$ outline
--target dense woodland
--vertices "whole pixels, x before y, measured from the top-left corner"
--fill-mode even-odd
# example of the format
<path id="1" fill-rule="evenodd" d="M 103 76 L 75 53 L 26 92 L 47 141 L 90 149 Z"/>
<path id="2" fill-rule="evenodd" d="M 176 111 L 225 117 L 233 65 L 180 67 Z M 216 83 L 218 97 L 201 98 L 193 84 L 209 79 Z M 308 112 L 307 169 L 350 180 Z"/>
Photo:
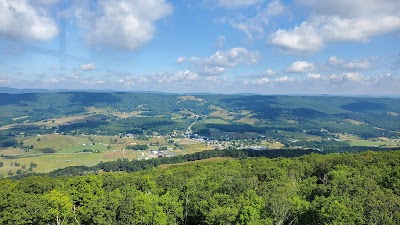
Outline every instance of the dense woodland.
<path id="1" fill-rule="evenodd" d="M 166 168 L 155 168 L 133 173 L 104 173 L 79 176 L 51 178 L 47 176 L 32 176 L 18 180 L 0 179 L 0 224 L 7 224 L 400 224 L 400 151 L 386 151 L 374 152 L 370 151 L 361 153 L 332 154 L 326 155 L 312 154 L 294 158 L 281 158 L 269 159 L 264 157 L 222 160 L 217 162 L 197 162 L 184 165 L 170 166 Z"/>
<path id="2" fill-rule="evenodd" d="M 161 165 L 182 163 L 213 158 L 223 157 L 243 159 L 249 157 L 261 157 L 274 158 L 283 157 L 287 158 L 296 157 L 312 153 L 317 154 L 346 153 L 354 153 L 368 151 L 393 151 L 400 150 L 400 148 L 385 148 L 361 146 L 347 146 L 339 150 L 335 149 L 331 150 L 321 151 L 310 149 L 305 150 L 297 149 L 260 150 L 240 149 L 211 150 L 170 157 L 163 157 L 146 160 L 130 160 L 121 158 L 116 161 L 102 162 L 93 166 L 70 166 L 52 171 L 48 173 L 28 173 L 15 176 L 13 179 L 20 179 L 27 176 L 34 176 L 34 175 L 55 177 L 66 176 L 70 176 L 90 174 L 97 174 L 101 171 L 108 172 L 115 172 L 119 171 L 130 172 L 134 172 L 154 168 Z"/>

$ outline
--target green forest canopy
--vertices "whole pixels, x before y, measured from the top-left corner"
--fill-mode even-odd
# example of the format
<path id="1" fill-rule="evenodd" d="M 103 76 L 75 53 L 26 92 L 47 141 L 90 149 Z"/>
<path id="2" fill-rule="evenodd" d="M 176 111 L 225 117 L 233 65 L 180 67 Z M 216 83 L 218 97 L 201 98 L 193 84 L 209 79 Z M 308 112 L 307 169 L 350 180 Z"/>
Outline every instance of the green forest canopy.
<path id="1" fill-rule="evenodd" d="M 324 155 L 314 154 L 293 158 L 252 158 L 229 160 L 223 160 L 219 162 L 198 162 L 165 168 L 157 168 L 131 173 L 106 173 L 56 178 L 33 176 L 14 181 L 7 179 L 0 180 L 0 224 L 157 224 L 400 224 L 400 151 L 389 151 L 373 152 L 354 153 Z"/>

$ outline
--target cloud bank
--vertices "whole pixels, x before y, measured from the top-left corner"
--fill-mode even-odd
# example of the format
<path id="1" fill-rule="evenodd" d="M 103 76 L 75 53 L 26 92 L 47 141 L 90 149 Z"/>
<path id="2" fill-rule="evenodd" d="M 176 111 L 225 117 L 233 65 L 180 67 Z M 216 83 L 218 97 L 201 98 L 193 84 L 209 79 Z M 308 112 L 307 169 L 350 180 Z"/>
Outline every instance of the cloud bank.
<path id="1" fill-rule="evenodd" d="M 30 1 L 24 0 L 2 0 L 0 3 L 0 35 L 12 39 L 21 39 L 37 41 L 45 41 L 50 40 L 57 36 L 59 32 L 58 27 L 56 23 L 52 18 L 47 15 L 45 11 L 34 7 Z"/>
<path id="2" fill-rule="evenodd" d="M 270 37 L 270 44 L 288 52 L 296 52 L 313 53 L 319 51 L 325 47 L 327 43 L 334 42 L 350 41 L 355 42 L 368 42 L 372 37 L 391 32 L 400 31 L 400 1 L 394 0 L 368 0 L 364 1 L 358 0 L 353 1 L 339 0 L 328 0 L 324 1 L 312 0 L 298 0 L 297 3 L 302 6 L 312 14 L 309 18 L 300 24 L 292 28 L 276 30 Z"/>

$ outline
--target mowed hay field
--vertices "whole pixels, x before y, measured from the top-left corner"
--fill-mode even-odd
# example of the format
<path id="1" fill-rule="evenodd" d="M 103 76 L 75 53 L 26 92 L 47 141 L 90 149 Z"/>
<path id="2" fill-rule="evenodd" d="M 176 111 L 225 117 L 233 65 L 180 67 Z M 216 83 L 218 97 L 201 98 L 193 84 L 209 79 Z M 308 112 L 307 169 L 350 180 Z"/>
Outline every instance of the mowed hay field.
<path id="1" fill-rule="evenodd" d="M 22 171 L 27 171 L 31 163 L 37 164 L 37 168 L 33 168 L 33 172 L 48 172 L 53 170 L 70 166 L 79 166 L 83 165 L 88 166 L 92 166 L 97 164 L 102 161 L 104 162 L 109 161 L 114 161 L 119 158 L 123 158 L 124 156 L 130 160 L 140 157 L 140 153 L 137 151 L 125 151 L 125 155 L 121 150 L 113 150 L 111 151 L 96 153 L 60 153 L 38 154 L 22 155 L 4 158 L 1 158 L 0 161 L 4 163 L 2 168 L 0 166 L 0 176 L 7 176 L 10 170 L 15 174 L 18 169 L 21 169 L 22 165 L 26 165 L 26 168 Z M 21 166 L 14 166 L 16 161 Z"/>
<path id="2" fill-rule="evenodd" d="M 35 146 L 28 153 L 19 148 L 9 148 L 0 150 L 0 153 L 7 157 L 0 158 L 0 162 L 3 162 L 3 167 L 0 167 L 0 176 L 6 176 L 11 170 L 14 174 L 19 169 L 27 171 L 31 163 L 37 164 L 37 168 L 33 168 L 33 172 L 48 172 L 59 168 L 63 168 L 69 166 L 77 166 L 81 165 L 90 166 L 95 165 L 102 161 L 112 161 L 124 157 L 130 160 L 138 158 L 140 153 L 136 151 L 121 151 L 125 146 L 134 143 L 139 143 L 143 142 L 132 139 L 114 137 L 112 136 L 74 136 L 51 134 L 25 138 L 21 138 L 17 141 L 23 141 L 25 146 Z M 53 150 L 55 153 L 42 153 L 47 150 Z M 92 152 L 81 152 L 85 149 L 94 151 Z M 16 162 L 20 166 L 15 166 Z M 21 168 L 25 165 L 25 169 Z"/>
<path id="3" fill-rule="evenodd" d="M 91 115 L 70 116 L 63 117 L 57 118 L 52 118 L 40 121 L 35 122 L 26 122 L 21 124 L 17 124 L 7 125 L 0 127 L 0 130 L 4 130 L 13 128 L 30 126 L 39 127 L 43 127 L 50 128 L 56 126 L 85 122 L 90 121 L 95 121 L 102 120 L 100 119 L 106 116 L 103 114 L 89 114 Z M 13 118 L 13 120 L 21 119 L 25 118 L 29 121 L 29 116 L 22 116 L 24 117 Z"/>
<path id="4" fill-rule="evenodd" d="M 24 172 L 28 171 L 29 167 L 31 163 L 37 164 L 37 168 L 33 168 L 33 172 L 48 172 L 53 170 L 70 166 L 92 166 L 97 164 L 102 161 L 115 161 L 120 158 L 126 158 L 131 160 L 148 157 L 150 154 L 150 150 L 158 150 L 159 146 L 165 146 L 169 146 L 164 138 L 151 138 L 147 141 L 130 138 L 121 138 L 113 136 L 104 136 L 84 135 L 74 136 L 54 134 L 19 138 L 18 141 L 23 141 L 24 146 L 35 146 L 28 152 L 19 148 L 12 148 L 0 149 L 0 154 L 7 157 L 1 157 L 0 162 L 3 162 L 3 167 L 0 167 L 0 176 L 7 176 L 10 171 L 14 174 L 20 169 Z M 203 144 L 189 140 L 176 140 L 182 144 L 183 149 L 172 151 L 175 154 L 187 154 L 199 151 L 212 149 Z M 145 144 L 149 146 L 152 143 L 160 143 L 158 146 L 150 147 L 148 151 L 123 150 L 126 146 L 138 144 Z M 51 149 L 55 153 L 43 153 Z M 84 149 L 94 151 L 92 152 L 82 152 Z M 24 170 L 21 166 L 25 166 Z M 18 166 L 15 166 L 16 162 Z"/>
<path id="5" fill-rule="evenodd" d="M 355 135 L 347 135 L 339 134 L 339 136 L 340 140 L 347 141 L 348 141 L 351 146 L 360 146 L 379 147 L 389 147 L 387 148 L 395 147 L 399 147 L 400 145 L 400 139 L 389 139 L 384 137 L 368 140 L 364 140 L 359 137 Z"/>
<path id="6" fill-rule="evenodd" d="M 181 139 L 183 140 L 177 141 L 181 147 L 183 149 L 179 150 L 175 150 L 174 153 L 178 155 L 189 154 L 197 152 L 209 150 L 213 150 L 214 148 L 208 146 L 195 140 L 185 139 Z"/>
<path id="7" fill-rule="evenodd" d="M 144 142 L 131 139 L 115 137 L 116 136 L 106 136 L 84 135 L 75 136 L 54 134 L 46 135 L 24 138 L 18 139 L 24 142 L 24 146 L 29 146 L 33 145 L 34 149 L 29 152 L 34 153 L 40 153 L 47 149 L 47 150 L 51 149 L 59 153 L 74 153 L 79 152 L 85 149 L 95 150 L 102 151 L 107 150 L 107 148 L 110 144 L 110 149 L 120 149 L 132 143 L 140 143 Z"/>
<path id="8" fill-rule="evenodd" d="M 370 140 L 353 140 L 355 141 L 350 141 L 350 145 L 353 146 L 361 146 L 378 147 L 399 147 L 400 145 L 400 140 L 395 141 L 393 140 L 378 140 L 374 141 Z"/>
<path id="9" fill-rule="evenodd" d="M 21 141 L 23 141 L 24 145 L 27 146 L 33 145 L 34 147 L 33 152 L 39 152 L 44 149 L 48 149 L 61 150 L 68 148 L 75 147 L 79 145 L 82 146 L 88 145 L 91 143 L 88 138 L 89 137 L 83 136 L 72 136 L 62 135 L 52 134 L 50 135 L 44 135 L 35 137 L 25 138 L 21 138 Z"/>

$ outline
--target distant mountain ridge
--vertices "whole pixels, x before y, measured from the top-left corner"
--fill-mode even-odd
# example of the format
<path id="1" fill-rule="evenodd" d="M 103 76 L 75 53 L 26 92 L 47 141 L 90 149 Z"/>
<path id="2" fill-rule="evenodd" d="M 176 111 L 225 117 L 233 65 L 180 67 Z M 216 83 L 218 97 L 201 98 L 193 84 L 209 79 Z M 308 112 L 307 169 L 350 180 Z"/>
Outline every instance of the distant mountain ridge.
<path id="1" fill-rule="evenodd" d="M 50 92 L 54 92 L 54 91 L 43 89 L 21 89 L 6 87 L 0 87 L 0 93 L 16 94 L 29 93 L 41 93 Z"/>
<path id="2" fill-rule="evenodd" d="M 100 90 L 92 89 L 23 89 L 7 87 L 0 87 L 0 93 L 15 94 L 35 93 L 55 93 L 74 92 L 93 92 L 100 93 L 98 92 L 108 93 L 117 92 L 119 91 L 113 90 L 108 90 L 104 89 Z"/>
<path id="3" fill-rule="evenodd" d="M 325 93 L 317 94 L 287 94 L 289 95 L 283 94 L 278 94 L 270 93 L 272 94 L 252 93 L 246 93 L 242 92 L 236 93 L 223 93 L 201 92 L 169 92 L 155 91 L 133 90 L 132 91 L 126 90 L 100 89 L 36 89 L 22 88 L 4 87 L 0 87 L 0 93 L 14 94 L 37 93 L 67 93 L 65 92 L 72 93 L 76 92 L 97 93 L 143 93 L 167 95 L 225 95 L 254 96 L 297 96 L 314 97 L 312 96 L 321 97 L 354 97 L 377 98 L 400 98 L 400 93 L 397 95 L 389 95 L 391 96 L 383 95 L 346 95 L 324 94 Z"/>

